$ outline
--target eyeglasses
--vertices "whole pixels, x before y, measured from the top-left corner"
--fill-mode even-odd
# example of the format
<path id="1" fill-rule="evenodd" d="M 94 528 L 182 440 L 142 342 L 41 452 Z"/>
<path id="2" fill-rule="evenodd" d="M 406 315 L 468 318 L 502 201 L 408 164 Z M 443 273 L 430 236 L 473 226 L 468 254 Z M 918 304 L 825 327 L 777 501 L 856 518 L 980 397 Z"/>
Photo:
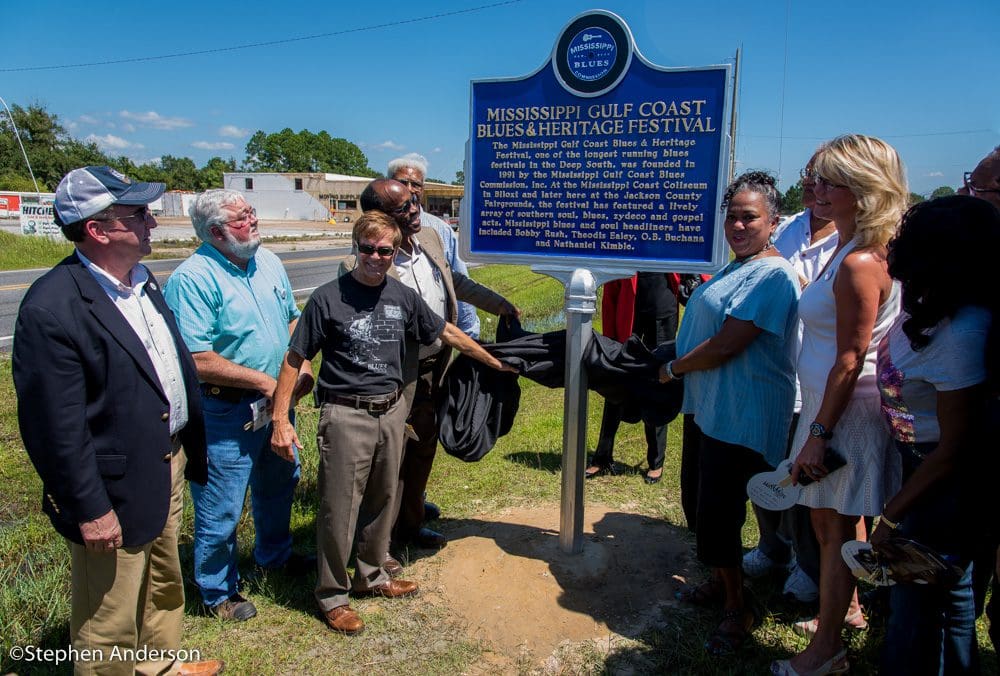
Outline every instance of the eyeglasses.
<path id="1" fill-rule="evenodd" d="M 129 221 L 138 220 L 138 222 L 142 223 L 153 217 L 151 212 L 148 207 L 144 206 L 130 214 L 123 216 L 116 215 L 112 213 L 110 218 L 92 219 L 103 222 L 112 222 L 117 221 L 125 223 Z"/>
<path id="2" fill-rule="evenodd" d="M 416 197 L 410 197 L 412 198 L 395 208 L 390 210 L 389 214 L 393 216 L 400 216 L 409 213 L 411 206 L 417 202 Z"/>
<path id="3" fill-rule="evenodd" d="M 381 247 L 377 247 L 367 244 L 358 243 L 358 250 L 363 254 L 371 256 L 377 253 L 379 257 L 389 257 L 393 255 L 395 251 L 395 247 L 389 247 L 385 246 Z"/>
<path id="4" fill-rule="evenodd" d="M 830 190 L 842 188 L 846 189 L 848 186 L 841 184 L 837 184 L 833 183 L 824 177 L 814 171 L 814 178 L 816 182 L 817 186 L 822 185 L 825 189 Z"/>
<path id="5" fill-rule="evenodd" d="M 418 181 L 407 179 L 396 179 L 398 182 L 403 184 L 412 189 L 420 190 L 424 187 L 423 183 Z"/>
<path id="6" fill-rule="evenodd" d="M 236 218 L 223 222 L 223 224 L 233 227 L 237 229 L 241 229 L 249 225 L 251 221 L 257 221 L 257 213 L 255 208 L 250 207 L 239 214 Z"/>
<path id="7" fill-rule="evenodd" d="M 802 180 L 810 180 L 815 181 L 817 175 L 815 171 L 807 168 L 804 168 L 799 170 L 799 175 Z"/>
<path id="8" fill-rule="evenodd" d="M 980 188 L 974 185 L 972 181 L 972 172 L 965 172 L 963 178 L 964 184 L 972 196 L 975 196 L 981 194 L 1000 193 L 1000 189 L 992 189 Z"/>

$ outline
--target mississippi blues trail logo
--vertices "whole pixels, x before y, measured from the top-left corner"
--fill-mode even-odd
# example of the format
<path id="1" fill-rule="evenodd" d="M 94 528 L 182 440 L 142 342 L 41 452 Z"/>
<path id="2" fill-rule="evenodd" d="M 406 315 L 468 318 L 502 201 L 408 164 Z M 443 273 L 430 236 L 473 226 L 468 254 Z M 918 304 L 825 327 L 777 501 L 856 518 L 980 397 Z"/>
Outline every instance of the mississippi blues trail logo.
<path id="1" fill-rule="evenodd" d="M 581 31 L 572 38 L 568 47 L 566 57 L 570 72 L 576 77 L 585 82 L 593 82 L 607 75 L 614 64 L 618 50 L 615 40 L 610 33 L 602 28 L 592 26 Z"/>

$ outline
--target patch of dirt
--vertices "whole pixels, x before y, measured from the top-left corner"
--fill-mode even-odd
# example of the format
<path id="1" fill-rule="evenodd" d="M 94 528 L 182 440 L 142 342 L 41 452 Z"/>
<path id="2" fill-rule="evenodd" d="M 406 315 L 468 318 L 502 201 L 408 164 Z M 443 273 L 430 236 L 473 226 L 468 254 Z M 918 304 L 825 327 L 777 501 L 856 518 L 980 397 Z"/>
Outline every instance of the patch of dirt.
<path id="1" fill-rule="evenodd" d="M 616 635 L 632 639 L 662 620 L 665 609 L 675 605 L 674 593 L 679 583 L 698 567 L 691 546 L 677 528 L 661 520 L 610 509 L 601 505 L 587 505 L 584 521 L 584 544 L 582 554 L 564 554 L 559 547 L 559 506 L 553 505 L 542 508 L 527 508 L 448 522 L 449 545 L 438 553 L 414 563 L 414 577 L 421 580 L 427 600 L 444 605 L 467 625 L 469 636 L 482 641 L 493 651 L 490 661 L 542 665 L 563 643 L 598 640 L 607 646 Z"/>

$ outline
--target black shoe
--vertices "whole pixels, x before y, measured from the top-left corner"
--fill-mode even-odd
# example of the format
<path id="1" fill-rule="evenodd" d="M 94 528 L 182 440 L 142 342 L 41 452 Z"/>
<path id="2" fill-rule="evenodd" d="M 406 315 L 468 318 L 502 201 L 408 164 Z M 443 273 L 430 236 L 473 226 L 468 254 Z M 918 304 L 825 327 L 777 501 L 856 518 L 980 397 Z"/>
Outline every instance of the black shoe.
<path id="1" fill-rule="evenodd" d="M 434 521 L 439 519 L 441 515 L 440 509 L 434 502 L 424 501 L 424 522 Z"/>
<path id="2" fill-rule="evenodd" d="M 648 473 L 644 475 L 643 479 L 645 483 L 651 485 L 659 483 L 662 479 L 662 470 L 660 475 L 654 477 L 649 475 Z"/>
<path id="3" fill-rule="evenodd" d="M 238 594 L 234 594 L 225 601 L 214 606 L 206 607 L 206 612 L 211 615 L 222 619 L 236 621 L 245 621 L 250 619 L 257 615 L 257 611 L 254 604 L 237 593 Z"/>
<path id="4" fill-rule="evenodd" d="M 416 547 L 428 549 L 440 549 L 447 545 L 447 538 L 443 535 L 429 528 L 423 527 L 411 538 L 411 543 Z"/>
<path id="5" fill-rule="evenodd" d="M 585 469 L 585 478 L 589 479 L 606 474 L 613 476 L 617 476 L 621 474 L 621 470 L 615 461 L 608 464 L 592 464 Z"/>

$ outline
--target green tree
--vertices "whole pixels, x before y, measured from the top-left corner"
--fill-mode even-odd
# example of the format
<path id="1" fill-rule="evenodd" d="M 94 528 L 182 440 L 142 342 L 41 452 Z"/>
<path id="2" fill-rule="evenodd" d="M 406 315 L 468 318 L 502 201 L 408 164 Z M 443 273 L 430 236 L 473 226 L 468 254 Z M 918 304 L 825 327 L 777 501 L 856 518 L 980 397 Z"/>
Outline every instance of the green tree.
<path id="1" fill-rule="evenodd" d="M 930 196 L 930 199 L 935 199 L 941 197 L 949 196 L 955 194 L 955 190 L 948 186 L 940 186 L 933 191 Z"/>
<path id="2" fill-rule="evenodd" d="M 227 161 L 219 157 L 212 157 L 208 161 L 198 172 L 196 189 L 200 191 L 215 188 L 223 188 L 223 174 L 227 172 L 232 172 L 236 171 L 236 164 L 235 159 L 231 158 Z"/>
<path id="3" fill-rule="evenodd" d="M 69 136 L 55 114 L 49 113 L 41 104 L 33 103 L 25 108 L 15 104 L 11 108 L 11 114 L 18 130 L 33 171 L 41 189 L 51 191 L 70 169 L 93 164 L 107 164 L 110 159 L 93 143 L 84 143 Z M 0 117 L 0 174 L 21 177 L 30 180 L 30 176 L 11 126 L 11 122 L 5 112 Z"/>
<path id="4" fill-rule="evenodd" d="M 918 193 L 910 192 L 909 197 L 909 205 L 912 206 L 918 203 L 925 201 L 924 197 Z"/>
<path id="5" fill-rule="evenodd" d="M 790 214 L 791 213 L 796 213 L 803 210 L 804 206 L 802 202 L 802 186 L 800 180 L 788 189 L 782 198 L 781 209 L 782 213 Z"/>
<path id="6" fill-rule="evenodd" d="M 345 139 L 331 137 L 327 131 L 316 133 L 305 130 L 295 133 L 288 127 L 279 132 L 268 134 L 259 130 L 252 135 L 246 146 L 246 157 L 243 167 L 251 171 L 299 172 L 323 172 L 365 176 L 378 176 L 377 172 L 368 167 L 368 160 L 360 148 Z"/>
<path id="7" fill-rule="evenodd" d="M 35 187 L 30 176 L 8 171 L 0 173 L 0 190 L 18 192 L 35 192 Z M 42 189 L 41 184 L 38 188 Z"/>
<path id="8" fill-rule="evenodd" d="M 465 179 L 464 170 L 456 170 L 455 180 L 451 183 L 454 185 L 465 185 Z"/>

